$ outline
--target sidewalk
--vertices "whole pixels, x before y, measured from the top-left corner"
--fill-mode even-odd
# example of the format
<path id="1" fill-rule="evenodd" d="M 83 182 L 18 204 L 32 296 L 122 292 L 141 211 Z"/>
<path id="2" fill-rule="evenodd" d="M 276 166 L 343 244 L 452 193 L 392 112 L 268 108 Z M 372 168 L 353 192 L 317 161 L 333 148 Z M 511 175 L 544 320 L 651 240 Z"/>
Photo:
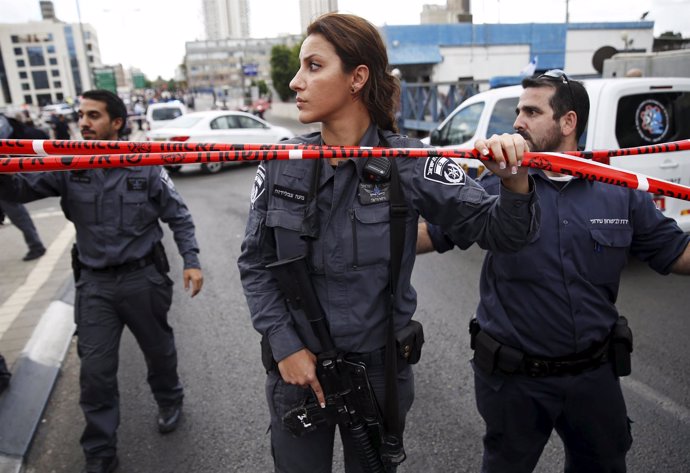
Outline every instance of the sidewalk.
<path id="1" fill-rule="evenodd" d="M 21 471 L 23 457 L 27 452 L 56 379 L 74 330 L 73 317 L 73 287 L 69 254 L 74 237 L 73 225 L 64 218 L 57 197 L 26 205 L 48 252 L 42 257 L 29 263 L 21 260 L 27 249 L 20 231 L 7 221 L 0 228 L 0 241 L 4 250 L 0 255 L 0 351 L 5 358 L 12 373 L 11 386 L 0 397 L 0 473 L 15 473 Z"/>

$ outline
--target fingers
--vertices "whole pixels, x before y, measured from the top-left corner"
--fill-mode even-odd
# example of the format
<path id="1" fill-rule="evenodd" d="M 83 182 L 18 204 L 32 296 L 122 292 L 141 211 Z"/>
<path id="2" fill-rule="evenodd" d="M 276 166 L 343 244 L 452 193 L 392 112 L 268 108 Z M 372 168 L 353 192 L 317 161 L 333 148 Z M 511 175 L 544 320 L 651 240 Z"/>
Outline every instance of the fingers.
<path id="1" fill-rule="evenodd" d="M 316 356 L 305 348 L 290 355 L 278 362 L 278 368 L 282 378 L 286 383 L 300 386 L 306 388 L 311 388 L 321 407 L 325 407 L 325 395 L 316 374 Z"/>
<path id="2" fill-rule="evenodd" d="M 325 408 L 326 404 L 325 397 L 321 386 L 318 380 L 318 378 L 314 377 L 314 381 L 310 385 L 310 386 L 321 408 Z"/>
<path id="3" fill-rule="evenodd" d="M 201 291 L 203 284 L 203 274 L 201 270 L 196 268 L 190 268 L 183 271 L 184 287 L 187 292 L 191 286 L 191 297 L 195 296 Z"/>
<path id="4" fill-rule="evenodd" d="M 518 134 L 506 134 L 499 135 L 493 135 L 487 140 L 477 140 L 474 147 L 485 156 L 492 155 L 493 161 L 497 163 L 500 170 L 509 169 L 513 175 L 518 173 L 518 167 L 521 163 L 524 155 L 528 148 L 524 138 Z"/>

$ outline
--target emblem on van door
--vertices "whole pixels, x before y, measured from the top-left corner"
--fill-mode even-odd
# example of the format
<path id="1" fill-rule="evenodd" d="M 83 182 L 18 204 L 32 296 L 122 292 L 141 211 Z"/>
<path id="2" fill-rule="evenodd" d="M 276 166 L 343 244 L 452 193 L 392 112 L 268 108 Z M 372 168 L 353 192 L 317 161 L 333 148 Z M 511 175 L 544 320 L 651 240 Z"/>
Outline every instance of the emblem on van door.
<path id="1" fill-rule="evenodd" d="M 639 134 L 644 140 L 651 143 L 655 143 L 661 141 L 667 134 L 669 130 L 669 119 L 667 110 L 658 100 L 648 99 L 641 102 L 636 111 L 635 122 L 636 127 Z"/>

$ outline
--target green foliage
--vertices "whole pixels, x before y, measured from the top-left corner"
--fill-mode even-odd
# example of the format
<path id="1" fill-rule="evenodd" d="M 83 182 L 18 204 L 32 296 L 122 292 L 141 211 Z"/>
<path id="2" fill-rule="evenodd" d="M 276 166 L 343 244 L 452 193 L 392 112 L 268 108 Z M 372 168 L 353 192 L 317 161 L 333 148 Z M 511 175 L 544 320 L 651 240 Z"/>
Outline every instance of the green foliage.
<path id="1" fill-rule="evenodd" d="M 282 45 L 277 45 L 272 48 L 270 61 L 271 67 L 271 78 L 275 89 L 282 101 L 286 101 L 293 97 L 294 93 L 289 87 L 290 82 L 299 68 L 299 55 L 301 44 L 292 48 Z"/>

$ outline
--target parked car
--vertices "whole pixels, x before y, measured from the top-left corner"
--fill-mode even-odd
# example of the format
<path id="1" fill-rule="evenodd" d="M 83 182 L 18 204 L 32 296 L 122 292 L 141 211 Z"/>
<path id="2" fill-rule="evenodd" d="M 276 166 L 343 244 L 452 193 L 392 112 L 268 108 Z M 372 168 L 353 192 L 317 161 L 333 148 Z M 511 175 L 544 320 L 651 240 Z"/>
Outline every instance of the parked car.
<path id="1" fill-rule="evenodd" d="M 70 105 L 66 103 L 62 103 L 56 104 L 47 105 L 41 108 L 40 118 L 44 123 L 48 124 L 53 120 L 53 116 L 63 115 L 67 121 L 73 121 L 75 114 L 75 109 Z"/>
<path id="2" fill-rule="evenodd" d="M 586 150 L 617 149 L 642 146 L 690 138 L 690 78 L 620 78 L 616 79 L 588 79 L 583 81 L 589 95 L 591 105 L 587 128 L 579 144 Z M 472 148 L 474 141 L 496 134 L 513 132 L 513 125 L 519 97 L 523 89 L 519 86 L 509 86 L 480 93 L 471 97 L 458 106 L 424 141 L 434 146 L 447 147 Z M 606 164 L 659 178 L 690 187 L 690 151 L 674 152 L 631 156 L 611 157 Z M 665 215 L 675 219 L 685 232 L 690 232 L 690 202 L 662 196 L 655 196 L 655 202 Z M 485 169 L 480 160 L 468 159 L 456 159 L 472 178 L 481 174 Z M 650 118 L 654 122 L 650 127 Z"/>
<path id="3" fill-rule="evenodd" d="M 295 135 L 286 128 L 273 125 L 251 114 L 237 111 L 225 111 L 219 110 L 188 113 L 170 122 L 166 127 L 147 132 L 147 139 L 153 141 L 165 141 L 219 143 L 263 143 L 276 143 L 282 140 L 291 138 Z M 201 171 L 208 173 L 214 173 L 220 171 L 224 163 L 210 163 L 201 165 Z M 170 166 L 170 170 L 177 170 L 181 166 Z"/>
<path id="4" fill-rule="evenodd" d="M 148 106 L 146 113 L 146 120 L 149 130 L 153 130 L 161 128 L 168 125 L 172 121 L 177 118 L 186 113 L 186 107 L 180 101 L 168 101 L 170 102 L 155 103 Z"/>

